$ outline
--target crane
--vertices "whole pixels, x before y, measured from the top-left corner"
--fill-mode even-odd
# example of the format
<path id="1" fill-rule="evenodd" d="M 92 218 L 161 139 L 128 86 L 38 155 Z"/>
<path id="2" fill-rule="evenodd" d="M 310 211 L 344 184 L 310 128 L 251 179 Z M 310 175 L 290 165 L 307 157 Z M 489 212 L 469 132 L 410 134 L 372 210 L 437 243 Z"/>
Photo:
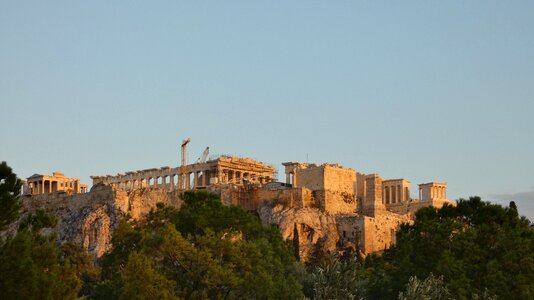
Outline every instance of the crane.
<path id="1" fill-rule="evenodd" d="M 209 147 L 206 147 L 206 148 L 203 153 L 201 158 L 199 159 L 199 163 L 205 163 L 209 154 Z"/>
<path id="2" fill-rule="evenodd" d="M 179 188 L 185 190 L 187 186 L 185 181 L 186 177 L 186 147 L 189 142 L 191 142 L 191 138 L 187 138 L 187 139 L 182 141 L 181 148 L 181 159 L 182 157 L 181 166 L 181 175 L 179 181 Z"/>

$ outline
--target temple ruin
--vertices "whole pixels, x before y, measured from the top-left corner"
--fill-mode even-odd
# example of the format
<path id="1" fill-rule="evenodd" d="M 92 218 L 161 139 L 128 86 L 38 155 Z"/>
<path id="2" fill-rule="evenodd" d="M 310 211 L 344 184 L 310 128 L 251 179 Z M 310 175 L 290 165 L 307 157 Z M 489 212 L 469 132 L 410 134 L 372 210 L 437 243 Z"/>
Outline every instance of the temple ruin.
<path id="1" fill-rule="evenodd" d="M 93 186 L 99 184 L 108 184 L 118 189 L 122 190 L 129 191 L 141 188 L 159 188 L 166 189 L 170 191 L 179 190 L 204 189 L 212 185 L 227 184 L 242 184 L 246 182 L 264 184 L 272 181 L 276 176 L 276 171 L 274 167 L 253 159 L 227 156 L 221 156 L 217 158 L 203 163 L 190 164 L 186 166 L 185 178 L 182 178 L 182 171 L 180 167 L 165 167 L 126 172 L 122 174 L 99 176 L 90 176 L 93 181 Z M 179 182 L 185 182 L 185 188 L 179 188 Z"/>
<path id="2" fill-rule="evenodd" d="M 80 179 L 66 176 L 61 172 L 57 171 L 51 175 L 47 175 L 35 174 L 26 179 L 26 185 L 31 195 L 48 194 L 56 192 L 82 193 L 86 193 L 88 186 L 85 184 L 80 183 Z"/>

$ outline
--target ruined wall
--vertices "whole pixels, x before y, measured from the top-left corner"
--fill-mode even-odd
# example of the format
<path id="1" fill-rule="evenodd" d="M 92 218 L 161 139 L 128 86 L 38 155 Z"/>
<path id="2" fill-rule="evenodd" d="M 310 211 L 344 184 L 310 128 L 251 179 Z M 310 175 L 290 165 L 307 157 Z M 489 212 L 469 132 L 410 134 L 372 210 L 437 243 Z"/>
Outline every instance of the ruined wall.
<path id="1" fill-rule="evenodd" d="M 415 213 L 420 209 L 424 207 L 433 206 L 439 209 L 446 204 L 456 206 L 456 202 L 453 202 L 445 199 L 441 200 L 420 201 L 413 199 L 409 201 L 402 203 L 390 204 L 386 205 L 387 210 L 399 214 L 406 214 L 412 221 L 415 217 Z"/>
<path id="2" fill-rule="evenodd" d="M 312 207 L 315 205 L 314 194 L 310 189 L 304 188 L 289 188 L 285 187 L 267 188 L 257 185 L 224 185 L 208 188 L 209 191 L 218 195 L 219 195 L 224 205 L 237 205 L 242 207 L 246 210 L 251 211 L 257 210 L 261 206 L 268 202 L 272 202 L 273 201 L 281 204 L 288 208 L 297 208 Z"/>
<path id="3" fill-rule="evenodd" d="M 387 212 L 375 217 L 361 216 L 363 222 L 360 223 L 362 235 L 360 236 L 359 245 L 362 252 L 366 255 L 375 252 L 379 252 L 389 248 L 396 243 L 395 236 L 396 231 L 397 231 L 402 223 L 411 223 L 412 221 L 405 215 L 399 215 Z"/>
<path id="4" fill-rule="evenodd" d="M 304 169 L 299 169 L 296 175 L 296 184 L 293 185 L 296 187 L 305 187 L 312 190 L 324 190 L 325 188 L 324 181 L 325 183 L 324 173 L 324 169 L 320 166 L 314 166 Z"/>
<path id="5" fill-rule="evenodd" d="M 318 166 L 310 166 L 304 169 L 299 169 L 294 178 L 297 187 L 303 187 L 312 190 L 312 197 L 315 202 L 315 206 L 320 208 L 327 212 L 334 213 L 353 213 L 357 211 L 356 190 L 356 171 L 340 167 L 336 165 L 325 165 Z"/>
<path id="6" fill-rule="evenodd" d="M 363 217 L 356 214 L 349 215 L 337 215 L 336 220 L 338 231 L 340 237 L 339 246 L 344 249 L 349 248 L 355 251 L 361 251 L 361 238 L 363 234 Z"/>
<path id="7" fill-rule="evenodd" d="M 353 194 L 355 193 L 356 185 L 356 172 L 351 169 L 342 168 L 338 167 L 334 167 L 326 165 L 324 168 L 324 189 L 330 190 L 343 191 L 349 192 Z"/>
<path id="8" fill-rule="evenodd" d="M 367 216 L 374 217 L 379 215 L 385 212 L 385 207 L 382 202 L 382 179 L 380 175 L 375 174 L 365 175 L 365 185 L 366 191 L 364 199 L 362 201 L 362 213 Z"/>
<path id="9" fill-rule="evenodd" d="M 397 214 L 404 214 L 408 215 L 412 220 L 413 218 L 415 206 L 418 209 L 424 206 L 421 206 L 411 202 L 400 202 L 402 203 L 387 204 L 385 205 L 387 210 Z"/>
<path id="10" fill-rule="evenodd" d="M 367 175 L 360 173 L 356 173 L 356 197 L 359 205 L 359 209 L 361 212 L 362 206 L 362 202 L 365 198 L 367 193 L 366 188 L 366 177 Z"/>
<path id="11" fill-rule="evenodd" d="M 355 192 L 356 192 L 356 173 L 354 170 L 328 166 L 324 166 L 324 176 L 325 202 L 324 207 L 325 211 L 332 213 L 355 213 L 357 210 L 357 204 Z"/>

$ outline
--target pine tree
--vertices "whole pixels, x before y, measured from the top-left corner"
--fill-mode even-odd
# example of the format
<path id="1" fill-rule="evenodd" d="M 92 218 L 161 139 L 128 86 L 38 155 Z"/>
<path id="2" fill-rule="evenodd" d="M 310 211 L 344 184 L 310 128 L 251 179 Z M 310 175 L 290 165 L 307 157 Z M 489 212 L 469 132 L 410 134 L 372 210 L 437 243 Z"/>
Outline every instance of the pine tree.
<path id="1" fill-rule="evenodd" d="M 17 219 L 19 214 L 19 210 L 21 206 L 19 199 L 20 192 L 22 183 L 20 179 L 17 178 L 16 174 L 12 172 L 12 170 L 4 160 L 0 165 L 0 231 L 4 229 L 7 225 L 11 223 Z"/>

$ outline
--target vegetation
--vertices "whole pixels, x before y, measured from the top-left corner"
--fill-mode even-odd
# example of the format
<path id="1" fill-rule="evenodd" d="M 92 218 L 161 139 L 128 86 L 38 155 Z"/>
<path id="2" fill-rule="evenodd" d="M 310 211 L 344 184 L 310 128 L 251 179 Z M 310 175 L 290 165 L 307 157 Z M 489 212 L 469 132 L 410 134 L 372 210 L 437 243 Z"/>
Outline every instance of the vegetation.
<path id="1" fill-rule="evenodd" d="M 102 281 L 95 289 L 94 297 L 98 299 L 129 299 L 137 297 L 141 299 L 174 299 L 178 298 L 207 299 L 225 298 L 230 299 L 256 298 L 268 299 L 297 298 L 302 296 L 301 287 L 297 277 L 298 265 L 294 257 L 290 243 L 284 242 L 277 228 L 273 227 L 264 227 L 259 220 L 237 206 L 224 206 L 215 195 L 204 192 L 185 192 L 185 201 L 180 210 L 160 205 L 142 222 L 124 220 L 115 233 L 113 241 L 113 250 L 102 258 Z"/>
<path id="2" fill-rule="evenodd" d="M 134 221 L 127 217 L 122 220 L 114 233 L 112 250 L 95 263 L 80 247 L 72 243 L 57 244 L 56 218 L 39 210 L 20 219 L 19 180 L 5 162 L 0 167 L 0 228 L 19 228 L 16 232 L 0 241 L 0 299 L 75 299 L 80 297 L 94 299 L 303 299 L 534 299 L 534 232 L 525 218 L 519 218 L 515 206 L 507 208 L 485 202 L 477 197 L 458 201 L 457 206 L 445 206 L 441 209 L 425 208 L 417 212 L 415 224 L 402 226 L 397 235 L 397 245 L 379 255 L 373 255 L 359 261 L 354 254 L 346 253 L 341 257 L 335 253 L 315 253 L 312 261 L 303 266 L 298 261 L 298 239 L 284 242 L 278 229 L 262 225 L 258 218 L 235 206 L 224 206 L 215 195 L 204 192 L 186 192 L 180 209 L 159 205 L 141 221 Z"/>
<path id="3" fill-rule="evenodd" d="M 13 172 L 6 162 L 2 162 L 0 165 L 0 230 L 4 230 L 6 226 L 14 221 L 18 218 L 18 212 L 20 208 L 19 193 L 21 189 L 21 182 Z"/>
<path id="4" fill-rule="evenodd" d="M 69 243 L 62 246 L 57 245 L 57 236 L 53 229 L 57 224 L 57 219 L 40 210 L 27 216 L 21 221 L 16 236 L 9 236 L 4 240 L 0 240 L 0 295 L 2 299 L 75 299 L 82 288 L 82 275 L 94 270 L 91 259 L 80 250 L 76 245 Z M 19 198 L 21 182 L 4 161 L 0 166 L 0 219 L 0 224 L 5 227 L 19 218 L 19 209 L 21 205 Z"/>
<path id="5" fill-rule="evenodd" d="M 427 278 L 433 273 L 443 278 L 445 287 L 455 299 L 467 299 L 484 295 L 495 295 L 500 298 L 519 299 L 534 299 L 534 232 L 530 229 L 528 219 L 519 218 L 516 209 L 507 208 L 481 201 L 480 197 L 473 197 L 468 200 L 459 200 L 456 207 L 447 205 L 440 209 L 429 207 L 419 210 L 416 215 L 416 222 L 412 225 L 404 225 L 397 234 L 397 245 L 380 257 L 374 256 L 367 259 L 365 265 L 371 276 L 370 298 L 393 298 L 402 290 L 412 276 L 419 278 Z"/>

